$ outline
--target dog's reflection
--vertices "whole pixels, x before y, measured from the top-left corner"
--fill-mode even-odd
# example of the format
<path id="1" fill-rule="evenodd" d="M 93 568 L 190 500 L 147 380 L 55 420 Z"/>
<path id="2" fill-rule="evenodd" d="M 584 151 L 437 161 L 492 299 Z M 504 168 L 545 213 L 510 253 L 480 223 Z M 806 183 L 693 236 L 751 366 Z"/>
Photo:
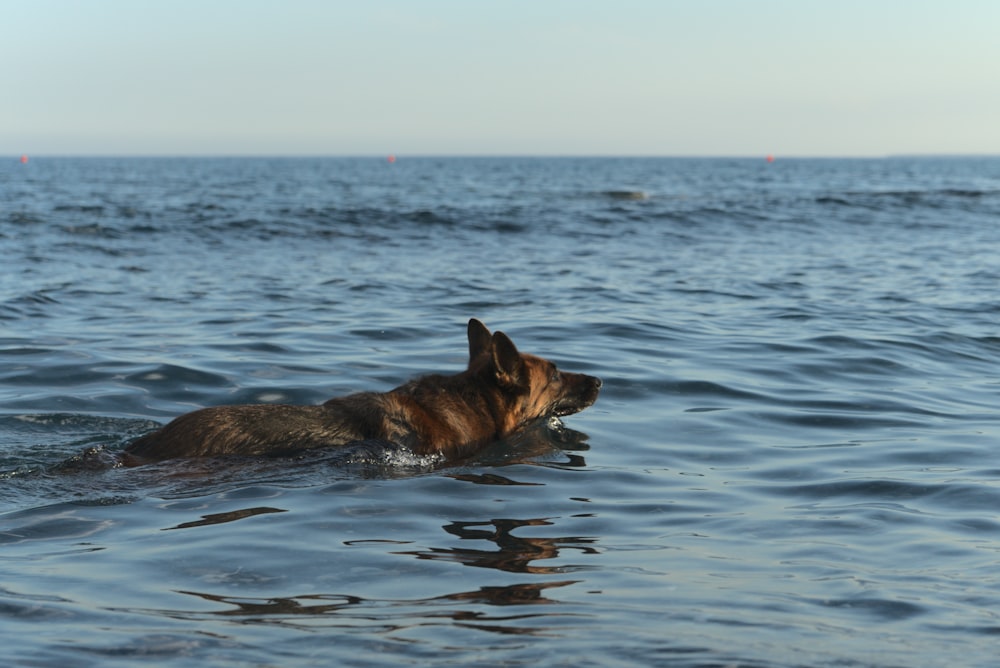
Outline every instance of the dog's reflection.
<path id="1" fill-rule="evenodd" d="M 573 468 L 581 468 L 586 466 L 586 462 L 581 453 L 590 449 L 587 434 L 567 427 L 559 418 L 552 417 L 533 421 L 514 434 L 499 441 L 475 456 L 473 463 L 490 466 L 500 466 L 528 462 L 541 462 Z M 460 473 L 452 476 L 464 479 Z M 558 457 L 564 458 L 561 462 Z"/>
<path id="2" fill-rule="evenodd" d="M 587 554 L 596 554 L 597 550 L 593 546 L 596 538 L 571 536 L 549 537 L 523 537 L 512 534 L 516 529 L 524 527 L 552 526 L 554 522 L 544 518 L 519 520 L 515 519 L 495 519 L 487 521 L 457 521 L 443 526 L 444 530 L 464 540 L 483 540 L 494 544 L 497 549 L 451 548 L 430 548 L 425 550 L 397 552 L 422 559 L 452 561 L 475 567 L 488 568 L 509 572 L 540 574 L 556 574 L 569 572 L 577 568 L 570 565 L 537 565 L 538 561 L 555 559 L 567 548 Z"/>

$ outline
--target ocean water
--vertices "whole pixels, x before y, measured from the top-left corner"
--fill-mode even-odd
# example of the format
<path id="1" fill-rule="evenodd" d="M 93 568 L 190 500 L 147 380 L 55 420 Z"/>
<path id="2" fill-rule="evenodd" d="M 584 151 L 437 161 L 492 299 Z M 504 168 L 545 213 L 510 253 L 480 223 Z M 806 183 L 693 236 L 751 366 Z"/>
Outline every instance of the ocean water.
<path id="1" fill-rule="evenodd" d="M 0 172 L 0 659 L 15 666 L 210 666 L 553 665 L 584 666 L 992 666 L 1000 635 L 1000 158 L 834 160 L 401 158 L 393 164 L 381 159 L 7 159 Z M 466 361 L 465 322 L 472 316 L 508 333 L 521 348 L 605 380 L 601 396 L 591 409 L 500 444 L 460 467 L 405 460 L 357 463 L 326 452 L 293 459 L 168 462 L 133 470 L 106 464 L 132 438 L 181 413 L 206 405 L 260 402 L 313 403 L 358 390 L 387 390 L 421 373 L 459 371 Z"/>

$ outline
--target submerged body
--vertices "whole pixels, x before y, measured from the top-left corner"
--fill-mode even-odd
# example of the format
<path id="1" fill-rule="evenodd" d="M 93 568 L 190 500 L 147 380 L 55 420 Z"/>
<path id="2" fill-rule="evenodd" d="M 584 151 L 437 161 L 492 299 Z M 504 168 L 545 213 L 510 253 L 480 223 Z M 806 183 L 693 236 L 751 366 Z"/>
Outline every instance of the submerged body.
<path id="1" fill-rule="evenodd" d="M 469 365 L 459 374 L 423 376 L 385 393 L 365 392 L 332 399 L 318 406 L 268 405 L 213 406 L 180 416 L 162 428 L 136 440 L 126 448 L 122 462 L 129 465 L 182 457 L 282 455 L 309 449 L 335 447 L 372 439 L 402 445 L 417 454 L 439 454 L 450 459 L 466 456 L 538 418 L 574 414 L 595 403 L 602 383 L 597 377 L 559 371 L 551 361 L 519 351 L 503 332 L 491 333 L 482 322 L 472 318 L 468 323 Z"/>

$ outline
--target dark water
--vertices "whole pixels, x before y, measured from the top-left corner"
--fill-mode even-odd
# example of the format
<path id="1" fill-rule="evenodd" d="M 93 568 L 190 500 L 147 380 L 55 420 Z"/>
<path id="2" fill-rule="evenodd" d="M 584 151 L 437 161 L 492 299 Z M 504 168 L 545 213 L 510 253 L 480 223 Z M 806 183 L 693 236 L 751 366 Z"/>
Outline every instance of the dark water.
<path id="1" fill-rule="evenodd" d="M 254 665 L 889 666 L 994 665 L 1000 630 L 1000 159 L 765 160 L 375 159 L 40 159 L 0 166 L 0 655 L 9 665 Z M 489 451 L 473 464 L 441 469 L 410 460 L 358 466 L 323 454 L 295 460 L 170 463 L 130 470 L 60 465 L 91 446 L 111 453 L 158 422 L 203 405 L 248 402 L 315 403 L 348 391 L 388 389 L 419 373 L 458 370 L 465 362 L 464 323 L 471 315 L 509 333 L 521 347 L 606 381 L 593 408 Z"/>

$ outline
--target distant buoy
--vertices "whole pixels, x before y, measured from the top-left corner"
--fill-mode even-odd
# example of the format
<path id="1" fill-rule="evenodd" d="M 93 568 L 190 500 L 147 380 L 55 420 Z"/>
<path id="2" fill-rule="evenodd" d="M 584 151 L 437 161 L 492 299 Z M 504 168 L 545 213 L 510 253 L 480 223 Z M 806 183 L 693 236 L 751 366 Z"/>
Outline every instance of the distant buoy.
<path id="1" fill-rule="evenodd" d="M 769 163 L 773 163 L 775 159 L 774 156 L 775 155 L 769 154 L 766 157 L 766 161 Z"/>
<path id="2" fill-rule="evenodd" d="M 27 164 L 29 160 L 29 157 L 25 154 L 24 154 L 20 156 L 20 163 L 23 164 Z"/>
<path id="3" fill-rule="evenodd" d="M 387 162 L 391 164 L 396 162 L 396 156 L 392 154 L 389 154 L 387 158 Z"/>

